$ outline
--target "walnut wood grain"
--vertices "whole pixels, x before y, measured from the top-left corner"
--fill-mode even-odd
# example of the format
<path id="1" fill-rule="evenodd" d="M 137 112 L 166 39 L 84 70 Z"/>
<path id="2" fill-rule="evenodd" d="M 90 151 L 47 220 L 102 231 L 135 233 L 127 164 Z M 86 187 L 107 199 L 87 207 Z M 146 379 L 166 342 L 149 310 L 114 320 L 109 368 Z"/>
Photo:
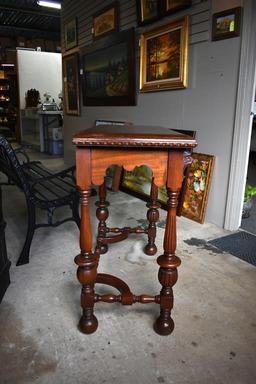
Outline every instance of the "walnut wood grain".
<path id="1" fill-rule="evenodd" d="M 178 277 L 177 272 L 177 268 L 181 262 L 179 258 L 175 255 L 176 245 L 176 211 L 178 204 L 179 193 L 182 185 L 184 164 L 184 156 L 182 152 L 178 151 L 170 151 L 169 153 L 167 166 L 168 170 L 167 181 L 167 193 L 168 197 L 167 206 L 167 218 L 166 225 L 163 248 L 165 253 L 156 260 L 160 266 L 158 277 L 162 288 L 160 295 L 160 315 L 154 325 L 155 331 L 161 335 L 167 335 L 173 332 L 174 327 L 174 323 L 171 317 L 171 310 L 173 306 L 173 292 L 172 287 L 176 282 Z"/>
<path id="2" fill-rule="evenodd" d="M 83 309 L 83 314 L 79 322 L 79 328 L 83 333 L 87 333 L 89 334 L 95 332 L 98 326 L 97 318 L 93 315 L 94 299 L 94 285 L 96 280 L 98 261 L 99 257 L 97 253 L 92 254 L 92 234 L 90 216 L 90 206 L 89 201 L 91 186 L 91 155 L 90 150 L 86 149 L 82 150 L 78 149 L 76 152 L 76 157 L 77 171 L 76 175 L 77 179 L 77 185 L 80 193 L 81 215 L 80 238 L 80 243 L 81 253 L 75 258 L 75 262 L 78 266 L 77 275 L 79 281 L 82 286 L 81 297 L 81 305 Z"/>
<path id="3" fill-rule="evenodd" d="M 152 150 L 142 149 L 138 150 L 134 150 L 129 148 L 126 149 L 122 148 L 118 149 L 114 148 L 93 148 L 91 152 L 92 170 L 92 184 L 96 185 L 100 185 L 103 183 L 107 168 L 112 165 L 117 165 L 121 166 L 128 171 L 132 171 L 137 166 L 146 165 L 152 170 L 154 177 L 154 181 L 157 186 L 165 185 L 166 181 L 166 165 L 168 158 L 168 152 L 161 150 L 155 150 L 153 155 Z"/>

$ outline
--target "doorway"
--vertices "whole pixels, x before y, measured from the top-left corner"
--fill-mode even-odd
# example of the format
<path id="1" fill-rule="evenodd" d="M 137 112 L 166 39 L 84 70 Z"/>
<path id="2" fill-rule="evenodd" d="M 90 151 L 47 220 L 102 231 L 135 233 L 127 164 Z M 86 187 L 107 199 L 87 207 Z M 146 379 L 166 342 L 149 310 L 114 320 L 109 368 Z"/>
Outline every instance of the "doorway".
<path id="1" fill-rule="evenodd" d="M 247 205 L 248 205 L 248 211 L 244 210 L 241 223 L 241 229 L 245 230 L 255 235 L 256 235 L 256 116 L 255 111 L 256 113 L 256 102 L 254 102 L 254 107 L 253 114 L 254 112 L 252 127 L 251 140 L 249 156 L 248 167 L 247 172 L 246 185 L 248 189 L 251 194 L 255 194 L 249 201 Z"/>
<path id="2" fill-rule="evenodd" d="M 244 3 L 243 26 L 241 46 L 241 55 L 238 86 L 234 132 L 230 170 L 230 174 L 225 217 L 224 228 L 233 231 L 238 229 L 241 224 L 243 203 L 247 174 L 247 170 L 249 162 L 249 155 L 250 149 L 253 118 L 252 109 L 253 111 L 256 79 L 256 25 L 255 21 L 256 17 L 256 1 L 249 0 Z"/>

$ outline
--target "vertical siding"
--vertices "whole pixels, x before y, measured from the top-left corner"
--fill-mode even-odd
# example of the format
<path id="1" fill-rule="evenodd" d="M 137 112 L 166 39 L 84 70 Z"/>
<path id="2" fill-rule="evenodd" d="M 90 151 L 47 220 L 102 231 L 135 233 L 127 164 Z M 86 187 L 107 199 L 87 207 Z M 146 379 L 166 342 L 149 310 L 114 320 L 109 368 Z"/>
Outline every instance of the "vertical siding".
<path id="1" fill-rule="evenodd" d="M 169 90 L 161 92 L 137 93 L 137 106 L 90 107 L 81 105 L 81 117 L 64 116 L 64 145 L 65 161 L 69 164 L 74 163 L 74 148 L 72 144 L 72 138 L 75 132 L 91 127 L 95 119 L 118 120 L 130 121 L 138 125 L 155 125 L 197 131 L 198 146 L 197 152 L 213 154 L 217 157 L 206 216 L 206 220 L 223 227 L 226 202 L 233 132 L 240 53 L 240 37 L 215 42 L 211 41 L 211 13 L 219 11 L 223 3 L 223 9 L 232 8 L 239 0 L 193 0 L 190 8 L 183 10 L 144 27 L 137 27 L 136 0 L 119 0 L 120 10 L 119 24 L 121 31 L 135 26 L 137 42 L 141 32 L 171 21 L 184 15 L 190 14 L 189 83 L 187 89 Z M 114 0 L 65 0 L 62 13 L 62 24 L 77 16 L 78 24 L 78 45 L 80 49 L 91 45 L 92 41 L 91 31 L 93 18 L 93 14 L 111 4 Z M 139 82 L 139 56 L 138 43 L 136 55 L 137 87 Z M 221 188 L 219 188 L 219 180 L 221 180 Z M 104 44 L 104 38 L 100 39 Z"/>
<path id="2" fill-rule="evenodd" d="M 136 0 L 119 0 L 119 22 L 120 30 L 123 30 L 135 27 L 138 33 L 155 26 L 163 24 L 169 21 L 173 20 L 186 14 L 190 14 L 190 44 L 196 44 L 209 39 L 210 19 L 210 0 L 193 0 L 191 7 L 164 18 L 154 23 L 142 28 L 137 26 L 136 4 Z M 113 3 L 113 0 L 93 0 L 65 0 L 62 11 L 62 46 L 64 46 L 64 29 L 63 27 L 66 22 L 75 17 L 77 18 L 78 38 L 78 46 L 83 47 L 89 45 L 93 42 L 92 36 L 92 32 L 93 15 L 98 11 Z"/>

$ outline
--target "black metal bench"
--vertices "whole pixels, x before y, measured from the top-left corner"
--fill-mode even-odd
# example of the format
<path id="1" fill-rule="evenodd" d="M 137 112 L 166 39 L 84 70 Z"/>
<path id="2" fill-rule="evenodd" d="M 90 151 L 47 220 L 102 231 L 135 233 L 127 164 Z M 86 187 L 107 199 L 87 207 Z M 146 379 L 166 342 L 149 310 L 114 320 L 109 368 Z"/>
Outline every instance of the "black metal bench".
<path id="1" fill-rule="evenodd" d="M 61 172 L 55 173 L 44 167 L 40 161 L 31 161 L 25 151 L 21 149 L 14 150 L 5 138 L 0 136 L 0 171 L 6 175 L 8 179 L 8 184 L 12 183 L 18 186 L 25 194 L 28 212 L 28 224 L 25 242 L 23 248 L 16 265 L 21 265 L 29 262 L 29 256 L 30 248 L 35 229 L 48 226 L 55 227 L 63 223 L 71 220 L 75 221 L 80 229 L 79 202 L 79 195 L 75 185 L 74 174 L 74 167 L 69 168 Z M 54 213 L 56 209 L 64 206 L 69 206 L 71 210 L 71 216 L 61 220 L 54 221 Z M 36 223 L 36 208 L 47 211 L 47 222 L 41 223 Z"/>

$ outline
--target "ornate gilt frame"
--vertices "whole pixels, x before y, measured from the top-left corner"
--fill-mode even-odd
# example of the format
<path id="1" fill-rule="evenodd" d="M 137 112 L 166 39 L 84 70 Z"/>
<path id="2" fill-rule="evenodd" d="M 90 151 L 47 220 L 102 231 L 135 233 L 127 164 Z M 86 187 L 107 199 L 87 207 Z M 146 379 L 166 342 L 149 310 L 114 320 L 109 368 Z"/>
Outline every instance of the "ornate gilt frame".
<path id="1" fill-rule="evenodd" d="M 188 84 L 188 50 L 189 28 L 189 16 L 184 17 L 162 26 L 153 29 L 148 31 L 141 34 L 140 41 L 140 92 L 149 92 L 170 89 L 186 88 Z M 147 44 L 149 40 L 172 32 L 176 30 L 180 30 L 181 37 L 180 38 L 180 50 L 179 73 L 178 77 L 162 79 L 151 81 L 147 81 L 146 77 L 147 71 L 147 60 L 148 54 L 147 49 Z"/>

